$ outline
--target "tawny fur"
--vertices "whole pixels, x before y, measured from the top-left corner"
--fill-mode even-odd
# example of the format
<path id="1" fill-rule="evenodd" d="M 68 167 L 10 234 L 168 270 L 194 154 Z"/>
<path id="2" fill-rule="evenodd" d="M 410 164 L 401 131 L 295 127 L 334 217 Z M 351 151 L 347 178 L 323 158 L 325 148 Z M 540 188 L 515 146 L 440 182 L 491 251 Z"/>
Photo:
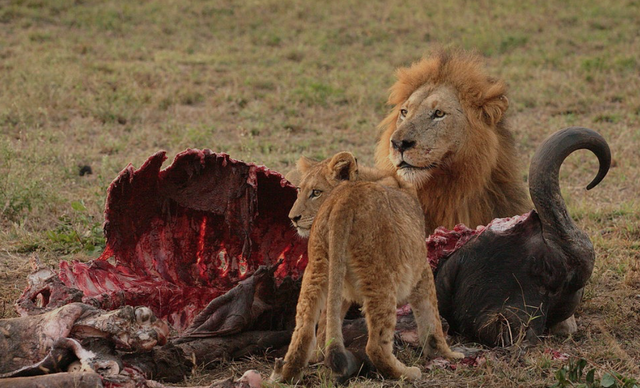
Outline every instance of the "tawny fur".
<path id="1" fill-rule="evenodd" d="M 425 214 L 427 233 L 431 233 L 438 226 L 452 227 L 461 222 L 472 228 L 489 222 L 494 218 L 511 216 L 524 213 L 533 208 L 526 193 L 513 138 L 505 123 L 504 114 L 508 107 L 505 84 L 486 75 L 477 57 L 463 52 L 441 51 L 407 68 L 398 69 L 398 81 L 392 86 L 388 103 L 394 106 L 393 111 L 379 124 L 382 132 L 376 151 L 376 167 L 386 171 L 395 172 L 416 185 L 418 196 Z M 417 160 L 415 169 L 398 169 L 403 158 L 391 144 L 391 140 L 417 142 L 413 148 L 404 152 L 405 159 Z M 405 118 L 400 112 L 407 109 Z"/>
<path id="2" fill-rule="evenodd" d="M 360 176 L 355 159 L 348 153 L 341 153 L 318 164 L 303 159 L 297 166 L 302 173 L 298 197 L 289 215 L 300 232 L 312 221 L 308 248 L 309 262 L 304 275 L 296 313 L 296 326 L 284 363 L 278 361 L 272 380 L 294 381 L 299 379 L 315 349 L 316 325 L 326 303 L 326 362 L 338 375 L 350 375 L 358 369 L 352 354 L 344 348 L 342 333 L 345 300 L 362 304 L 367 323 L 369 336 L 365 352 L 379 372 L 386 377 L 414 380 L 421 376 L 420 368 L 404 366 L 393 354 L 393 339 L 396 321 L 396 308 L 399 303 L 411 302 L 416 319 L 420 339 L 428 355 L 438 354 L 449 358 L 462 358 L 462 353 L 452 352 L 446 343 L 438 313 L 437 301 L 432 272 L 426 260 L 424 221 L 414 188 L 393 175 L 383 174 L 371 170 Z M 370 177 L 374 182 L 362 180 Z"/>

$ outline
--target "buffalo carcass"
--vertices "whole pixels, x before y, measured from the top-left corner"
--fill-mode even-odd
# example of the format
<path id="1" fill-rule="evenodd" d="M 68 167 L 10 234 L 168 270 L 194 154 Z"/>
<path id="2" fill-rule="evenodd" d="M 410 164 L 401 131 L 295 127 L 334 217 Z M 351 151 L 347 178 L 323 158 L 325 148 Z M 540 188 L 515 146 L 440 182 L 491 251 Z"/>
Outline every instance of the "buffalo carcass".
<path id="1" fill-rule="evenodd" d="M 590 149 L 599 159 L 599 172 L 586 189 L 595 187 L 607 174 L 611 159 L 610 150 L 605 140 L 593 130 L 575 127 L 562 130 L 550 136 L 537 150 L 531 162 L 529 175 L 530 191 L 536 210 L 518 217 L 494 220 L 442 263 L 435 274 L 440 311 L 454 330 L 488 345 L 509 345 L 522 338 L 535 341 L 546 329 L 573 316 L 594 266 L 595 253 L 589 237 L 575 225 L 568 213 L 560 191 L 558 179 L 560 166 L 568 155 L 579 149 Z"/>

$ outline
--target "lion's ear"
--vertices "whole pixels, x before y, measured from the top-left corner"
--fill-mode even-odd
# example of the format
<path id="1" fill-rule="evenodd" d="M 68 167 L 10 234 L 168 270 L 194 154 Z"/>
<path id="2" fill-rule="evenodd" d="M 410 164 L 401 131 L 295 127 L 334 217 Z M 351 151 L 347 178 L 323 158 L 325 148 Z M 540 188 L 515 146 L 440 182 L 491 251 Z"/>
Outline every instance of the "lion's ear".
<path id="1" fill-rule="evenodd" d="M 304 173 L 314 166 L 319 163 L 319 162 L 306 157 L 305 156 L 301 156 L 299 160 L 297 161 L 296 166 L 297 170 L 301 172 L 302 173 Z"/>
<path id="2" fill-rule="evenodd" d="M 484 102 L 482 108 L 482 112 L 483 118 L 486 124 L 493 127 L 501 120 L 509 106 L 509 101 L 505 94 L 506 88 L 502 82 L 497 82 L 491 86 L 484 96 Z"/>
<path id="3" fill-rule="evenodd" d="M 355 180 L 357 173 L 357 162 L 355 158 L 352 153 L 346 152 L 340 152 L 333 157 L 329 164 L 329 168 L 333 173 L 335 180 L 348 180 L 350 181 Z"/>

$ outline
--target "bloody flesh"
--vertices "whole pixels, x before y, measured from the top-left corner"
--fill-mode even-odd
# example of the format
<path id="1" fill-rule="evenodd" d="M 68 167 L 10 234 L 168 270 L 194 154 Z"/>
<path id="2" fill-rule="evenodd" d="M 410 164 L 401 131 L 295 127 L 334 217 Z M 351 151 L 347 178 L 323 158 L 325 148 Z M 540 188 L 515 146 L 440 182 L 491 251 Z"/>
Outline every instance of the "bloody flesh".
<path id="1" fill-rule="evenodd" d="M 296 190 L 279 174 L 264 167 L 233 160 L 228 155 L 190 149 L 178 154 L 170 167 L 160 170 L 166 157 L 164 152 L 159 152 L 149 158 L 138 171 L 129 164 L 109 186 L 105 214 L 105 231 L 107 246 L 100 258 L 88 263 L 61 261 L 59 277 L 66 286 L 79 289 L 84 293 L 83 301 L 105 309 L 112 309 L 125 304 L 149 306 L 159 318 L 168 320 L 178 331 L 186 328 L 198 312 L 216 297 L 224 293 L 257 270 L 260 265 L 271 265 L 283 260 L 275 272 L 276 282 L 287 276 L 299 278 L 306 265 L 306 242 L 298 237 L 290 224 L 287 214 L 296 197 Z"/>

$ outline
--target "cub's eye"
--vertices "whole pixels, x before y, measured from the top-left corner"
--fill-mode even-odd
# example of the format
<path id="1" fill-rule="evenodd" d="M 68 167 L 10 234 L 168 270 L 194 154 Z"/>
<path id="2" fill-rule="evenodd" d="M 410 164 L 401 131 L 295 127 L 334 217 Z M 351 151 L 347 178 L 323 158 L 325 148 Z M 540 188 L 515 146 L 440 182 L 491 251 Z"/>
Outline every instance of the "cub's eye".
<path id="1" fill-rule="evenodd" d="M 405 110 L 404 108 L 400 110 L 400 117 L 404 119 L 406 116 L 408 112 L 406 108 Z"/>
<path id="2" fill-rule="evenodd" d="M 433 114 L 434 117 L 437 118 L 441 118 L 445 116 L 445 113 L 443 111 L 439 110 L 435 110 Z"/>
<path id="3" fill-rule="evenodd" d="M 313 189 L 310 194 L 309 197 L 310 198 L 316 198 L 321 196 L 322 192 L 321 190 Z"/>

